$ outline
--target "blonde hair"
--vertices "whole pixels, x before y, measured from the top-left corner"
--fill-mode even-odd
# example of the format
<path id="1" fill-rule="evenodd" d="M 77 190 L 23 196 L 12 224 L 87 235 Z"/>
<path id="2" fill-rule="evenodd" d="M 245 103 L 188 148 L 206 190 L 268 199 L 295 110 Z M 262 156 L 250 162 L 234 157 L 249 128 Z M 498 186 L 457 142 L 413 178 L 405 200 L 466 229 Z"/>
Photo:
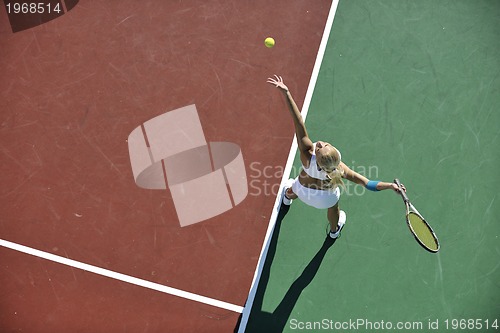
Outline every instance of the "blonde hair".
<path id="1" fill-rule="evenodd" d="M 341 159 L 341 155 L 339 151 L 335 148 L 327 154 L 321 156 L 322 169 L 326 172 L 329 183 L 327 187 L 332 188 L 341 187 L 345 189 L 345 186 L 342 178 L 344 174 L 344 170 L 340 165 Z"/>

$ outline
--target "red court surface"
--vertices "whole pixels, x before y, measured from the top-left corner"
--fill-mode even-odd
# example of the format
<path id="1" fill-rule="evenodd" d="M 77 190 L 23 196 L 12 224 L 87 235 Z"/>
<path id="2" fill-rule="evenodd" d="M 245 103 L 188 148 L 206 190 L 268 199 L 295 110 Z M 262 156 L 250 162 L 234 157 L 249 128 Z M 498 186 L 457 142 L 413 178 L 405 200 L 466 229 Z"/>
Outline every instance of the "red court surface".
<path id="1" fill-rule="evenodd" d="M 13 33 L 5 7 L 0 8 L 0 95 L 1 209 L 0 238 L 63 257 L 244 307 L 252 281 L 275 199 L 275 193 L 291 144 L 294 129 L 283 109 L 283 101 L 265 79 L 275 73 L 285 76 L 298 104 L 302 105 L 330 6 L 330 1 L 186 1 L 82 0 L 64 15 L 37 26 Z M 239 313 L 136 286 L 5 248 L 0 246 L 0 332 L 232 332 L 237 324 Z M 196 105 L 207 141 L 233 142 L 241 147 L 249 182 L 253 182 L 244 201 L 226 213 L 181 229 L 169 190 L 146 190 L 135 186 L 126 139 L 132 130 L 146 121 L 163 113 L 192 104 Z M 269 50 L 263 44 L 267 35 L 275 38 L 276 46 Z"/>

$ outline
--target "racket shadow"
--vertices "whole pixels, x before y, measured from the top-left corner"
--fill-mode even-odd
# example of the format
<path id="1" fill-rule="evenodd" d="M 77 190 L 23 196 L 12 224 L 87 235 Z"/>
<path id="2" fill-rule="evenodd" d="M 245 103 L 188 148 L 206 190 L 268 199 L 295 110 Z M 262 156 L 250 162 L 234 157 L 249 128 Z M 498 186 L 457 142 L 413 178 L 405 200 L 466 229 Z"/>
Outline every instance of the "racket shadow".
<path id="1" fill-rule="evenodd" d="M 298 300 L 303 290 L 313 281 L 329 248 L 333 246 L 336 241 L 326 236 L 322 246 L 304 269 L 300 276 L 294 281 L 275 310 L 271 313 L 262 310 L 262 305 L 270 276 L 271 266 L 275 256 L 277 248 L 277 242 L 283 219 L 286 214 L 287 210 L 283 212 L 280 210 L 270 243 L 266 260 L 263 269 L 251 312 L 249 318 L 245 332 L 247 333 L 256 332 L 282 332 L 288 322 L 290 315 Z"/>

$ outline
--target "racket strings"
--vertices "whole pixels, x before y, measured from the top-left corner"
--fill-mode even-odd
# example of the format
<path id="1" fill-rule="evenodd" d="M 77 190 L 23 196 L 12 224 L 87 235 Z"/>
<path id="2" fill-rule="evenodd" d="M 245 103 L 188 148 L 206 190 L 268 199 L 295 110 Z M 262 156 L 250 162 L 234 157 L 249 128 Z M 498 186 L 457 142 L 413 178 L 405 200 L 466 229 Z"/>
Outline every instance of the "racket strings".
<path id="1" fill-rule="evenodd" d="M 437 240 L 432 230 L 428 224 L 418 215 L 412 212 L 408 213 L 408 221 L 414 235 L 421 243 L 423 245 L 432 251 L 438 251 L 439 245 Z"/>

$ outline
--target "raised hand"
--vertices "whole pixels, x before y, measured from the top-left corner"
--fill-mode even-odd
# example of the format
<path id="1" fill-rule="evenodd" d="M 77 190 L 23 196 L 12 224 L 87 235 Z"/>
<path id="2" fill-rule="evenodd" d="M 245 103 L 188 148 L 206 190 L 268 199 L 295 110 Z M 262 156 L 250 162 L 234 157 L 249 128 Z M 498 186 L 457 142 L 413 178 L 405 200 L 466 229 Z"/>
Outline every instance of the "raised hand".
<path id="1" fill-rule="evenodd" d="M 288 87 L 284 84 L 282 77 L 277 75 L 274 75 L 274 78 L 268 78 L 267 83 L 268 83 L 272 84 L 286 92 L 288 91 Z"/>

